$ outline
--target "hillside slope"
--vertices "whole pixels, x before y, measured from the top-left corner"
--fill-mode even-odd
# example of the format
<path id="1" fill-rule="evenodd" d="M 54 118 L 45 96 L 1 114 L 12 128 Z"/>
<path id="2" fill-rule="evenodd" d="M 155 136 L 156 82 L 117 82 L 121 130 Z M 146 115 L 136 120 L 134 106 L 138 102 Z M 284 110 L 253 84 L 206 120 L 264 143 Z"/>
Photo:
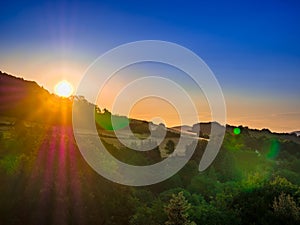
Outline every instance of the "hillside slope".
<path id="1" fill-rule="evenodd" d="M 62 98 L 50 93 L 46 90 L 33 81 L 29 81 L 9 75 L 0 71 L 0 115 L 5 116 L 14 117 L 17 119 L 46 123 L 55 124 L 70 124 L 72 101 L 66 98 Z"/>

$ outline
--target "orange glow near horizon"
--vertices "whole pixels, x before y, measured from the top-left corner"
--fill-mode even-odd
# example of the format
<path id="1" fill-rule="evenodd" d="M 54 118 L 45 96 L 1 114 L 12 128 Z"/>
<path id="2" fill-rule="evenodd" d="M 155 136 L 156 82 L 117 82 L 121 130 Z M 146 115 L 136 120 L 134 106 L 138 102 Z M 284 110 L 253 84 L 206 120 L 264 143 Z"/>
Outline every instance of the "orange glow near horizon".
<path id="1" fill-rule="evenodd" d="M 169 126 L 175 125 L 180 123 L 180 118 L 176 110 L 173 105 L 172 105 L 168 102 L 160 98 L 152 97 L 148 97 L 150 98 L 145 98 L 136 103 L 131 109 L 129 115 L 130 118 L 140 119 L 142 120 L 151 121 L 155 123 L 159 123 L 161 122 Z"/>
<path id="2" fill-rule="evenodd" d="M 299 100 L 291 98 L 287 100 L 283 98 L 270 97 L 266 95 L 259 95 L 254 93 L 250 95 L 241 91 L 234 91 L 224 89 L 224 94 L 227 110 L 227 123 L 231 125 L 237 126 L 241 125 L 259 129 L 267 128 L 275 132 L 292 132 L 300 129 L 300 123 L 299 119 L 300 113 Z M 35 81 L 50 92 L 54 92 L 55 84 L 64 79 L 71 83 L 74 89 L 78 86 L 86 65 L 86 64 L 75 60 L 61 61 L 50 60 L 48 63 L 39 61 L 46 60 L 40 55 L 36 57 L 31 62 L 40 62 L 36 65 L 31 65 L 30 62 L 17 60 L 17 63 L 13 60 L 15 56 L 4 61 L 5 66 L 3 66 L 2 71 L 15 76 L 19 76 L 27 80 L 31 80 Z M 168 107 L 163 110 L 164 106 L 154 103 L 149 104 L 144 101 L 131 110 L 130 117 L 139 119 L 150 120 L 155 116 L 160 115 L 160 111 L 164 111 L 161 116 L 165 121 L 167 126 L 175 126 L 180 125 L 178 117 L 176 116 L 171 117 L 172 111 Z M 134 77 L 129 74 L 124 74 L 127 76 L 122 76 L 118 79 L 111 79 L 103 89 L 99 96 L 97 103 L 101 109 L 106 108 L 111 111 L 113 102 L 118 93 L 128 82 L 132 81 Z M 210 111 L 208 105 L 205 101 L 205 98 L 198 93 L 192 93 L 192 97 L 199 112 L 199 121 L 205 122 L 211 120 Z M 29 117 L 34 117 L 36 113 L 39 114 L 43 107 Z M 8 98 L 17 97 L 17 93 L 15 93 Z M 25 62 L 32 67 L 25 67 Z M 190 121 L 190 125 L 194 123 L 194 121 Z M 151 111 L 147 110 L 151 107 Z M 170 110 L 170 114 L 166 112 Z M 167 115 L 171 115 L 169 118 Z"/>

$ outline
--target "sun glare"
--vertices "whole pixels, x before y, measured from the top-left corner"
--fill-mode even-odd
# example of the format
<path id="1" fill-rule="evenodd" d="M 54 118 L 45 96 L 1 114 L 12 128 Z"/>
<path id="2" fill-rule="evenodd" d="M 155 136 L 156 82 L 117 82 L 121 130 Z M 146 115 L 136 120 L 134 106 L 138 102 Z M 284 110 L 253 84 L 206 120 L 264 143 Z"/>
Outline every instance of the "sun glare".
<path id="1" fill-rule="evenodd" d="M 69 81 L 64 80 L 62 81 L 61 81 L 55 85 L 54 89 L 55 93 L 56 94 L 63 97 L 67 97 L 71 96 L 74 90 L 72 85 L 68 82 Z"/>

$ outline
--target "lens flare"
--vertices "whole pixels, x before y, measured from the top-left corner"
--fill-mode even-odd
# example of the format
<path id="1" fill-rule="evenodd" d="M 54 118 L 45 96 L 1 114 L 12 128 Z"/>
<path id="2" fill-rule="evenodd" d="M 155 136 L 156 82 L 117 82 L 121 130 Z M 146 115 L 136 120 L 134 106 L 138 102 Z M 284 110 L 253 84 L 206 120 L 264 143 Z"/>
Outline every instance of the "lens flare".
<path id="1" fill-rule="evenodd" d="M 267 155 L 267 158 L 270 159 L 274 159 L 278 156 L 280 149 L 280 145 L 278 141 L 279 140 L 273 139 L 271 142 L 269 151 Z"/>
<path id="2" fill-rule="evenodd" d="M 236 135 L 239 135 L 241 131 L 240 128 L 236 127 L 233 129 L 233 133 Z"/>

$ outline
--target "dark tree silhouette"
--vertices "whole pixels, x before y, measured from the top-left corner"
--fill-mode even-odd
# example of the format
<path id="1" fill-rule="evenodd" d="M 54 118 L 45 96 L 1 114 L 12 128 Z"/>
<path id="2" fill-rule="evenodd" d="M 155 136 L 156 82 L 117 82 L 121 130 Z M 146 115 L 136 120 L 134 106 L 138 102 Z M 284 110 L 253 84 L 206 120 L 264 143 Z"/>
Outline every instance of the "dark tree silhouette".
<path id="1" fill-rule="evenodd" d="M 173 153 L 175 148 L 175 144 L 172 140 L 168 140 L 168 142 L 167 142 L 165 147 L 167 155 L 168 154 L 172 154 Z"/>

